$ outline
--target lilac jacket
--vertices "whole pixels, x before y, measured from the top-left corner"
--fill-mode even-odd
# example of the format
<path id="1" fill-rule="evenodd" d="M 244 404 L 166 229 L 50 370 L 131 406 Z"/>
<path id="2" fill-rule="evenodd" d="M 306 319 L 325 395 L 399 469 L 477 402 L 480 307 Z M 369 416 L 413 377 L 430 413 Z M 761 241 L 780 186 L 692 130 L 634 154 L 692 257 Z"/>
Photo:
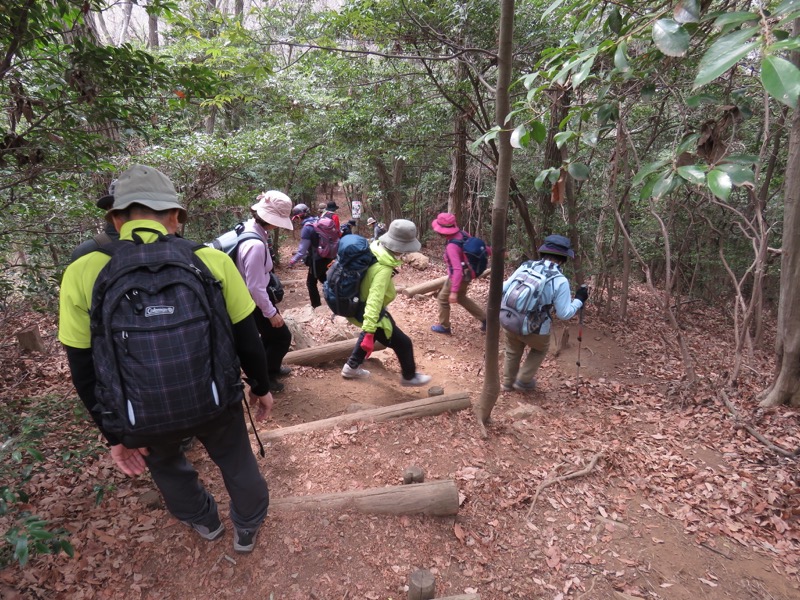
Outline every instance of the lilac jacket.
<path id="1" fill-rule="evenodd" d="M 237 251 L 236 265 L 246 284 L 254 301 L 265 317 L 269 319 L 277 313 L 277 309 L 270 300 L 267 290 L 270 277 L 270 273 L 273 269 L 273 263 L 268 250 L 268 232 L 252 218 L 245 223 L 244 232 L 253 232 L 259 235 L 262 241 L 253 239 L 240 242 Z"/>

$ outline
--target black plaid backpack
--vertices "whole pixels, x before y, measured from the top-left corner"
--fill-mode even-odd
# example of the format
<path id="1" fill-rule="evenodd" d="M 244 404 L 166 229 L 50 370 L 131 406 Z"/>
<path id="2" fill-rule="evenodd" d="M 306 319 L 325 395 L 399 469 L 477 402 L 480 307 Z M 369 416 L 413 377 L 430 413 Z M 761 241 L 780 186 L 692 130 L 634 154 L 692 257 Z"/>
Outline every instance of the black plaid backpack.
<path id="1" fill-rule="evenodd" d="M 193 251 L 203 246 L 175 236 L 166 236 L 152 229 L 141 228 L 133 232 L 134 241 L 121 240 L 101 249 L 112 257 L 98 277 L 93 290 L 91 314 L 91 343 L 96 375 L 96 399 L 100 408 L 103 428 L 119 437 L 122 441 L 192 435 L 193 430 L 219 416 L 243 397 L 239 360 L 236 354 L 231 325 L 220 284 Z M 136 231 L 159 233 L 158 241 L 144 244 Z"/>

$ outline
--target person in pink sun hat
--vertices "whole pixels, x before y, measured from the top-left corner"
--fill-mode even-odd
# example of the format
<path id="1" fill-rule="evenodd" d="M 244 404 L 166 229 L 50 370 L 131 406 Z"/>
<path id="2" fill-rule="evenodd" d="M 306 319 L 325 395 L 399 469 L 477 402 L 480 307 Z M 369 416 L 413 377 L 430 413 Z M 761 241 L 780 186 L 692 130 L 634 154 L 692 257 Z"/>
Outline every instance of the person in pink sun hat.
<path id="1" fill-rule="evenodd" d="M 439 307 L 439 322 L 430 328 L 434 332 L 447 335 L 451 334 L 450 314 L 451 310 L 451 305 L 457 303 L 464 307 L 468 312 L 481 322 L 481 330 L 485 332 L 486 324 L 486 315 L 484 309 L 466 295 L 470 281 L 476 277 L 463 251 L 463 244 L 451 243 L 457 241 L 462 241 L 468 236 L 458 227 L 455 216 L 451 213 L 440 213 L 432 223 L 432 228 L 440 235 L 445 238 L 444 261 L 448 269 L 448 278 L 437 296 Z"/>

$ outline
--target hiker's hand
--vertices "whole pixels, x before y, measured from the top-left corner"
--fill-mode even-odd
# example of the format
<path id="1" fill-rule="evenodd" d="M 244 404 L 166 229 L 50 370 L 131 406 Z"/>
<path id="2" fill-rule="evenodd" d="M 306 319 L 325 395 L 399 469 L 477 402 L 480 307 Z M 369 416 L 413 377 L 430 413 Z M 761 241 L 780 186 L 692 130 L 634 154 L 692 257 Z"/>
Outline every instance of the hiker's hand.
<path id="1" fill-rule="evenodd" d="M 269 317 L 269 321 L 272 327 L 277 328 L 281 328 L 284 324 L 284 320 L 280 313 L 276 312 L 276 314 L 271 317 Z"/>
<path id="2" fill-rule="evenodd" d="M 257 411 L 255 417 L 255 421 L 262 421 L 267 419 L 270 415 L 273 407 L 274 401 L 272 394 L 269 392 L 262 396 L 258 396 L 251 391 L 249 395 L 250 399 L 251 405 L 257 404 Z"/>
<path id="3" fill-rule="evenodd" d="M 456 304 L 458 301 L 458 294 L 457 292 L 453 292 L 451 291 L 449 295 L 449 296 L 448 300 L 450 304 Z"/>
<path id="4" fill-rule="evenodd" d="M 127 475 L 132 476 L 142 474 L 146 468 L 146 464 L 143 457 L 149 454 L 148 448 L 137 448 L 131 449 L 126 447 L 121 444 L 111 446 L 110 450 L 112 459 L 118 469 Z"/>
<path id="5" fill-rule="evenodd" d="M 374 333 L 367 333 L 364 337 L 360 345 L 360 346 L 366 353 L 365 360 L 369 358 L 374 349 Z"/>
<path id="6" fill-rule="evenodd" d="M 589 289 L 586 285 L 582 285 L 575 293 L 575 298 L 579 300 L 585 305 L 588 299 L 589 295 Z"/>

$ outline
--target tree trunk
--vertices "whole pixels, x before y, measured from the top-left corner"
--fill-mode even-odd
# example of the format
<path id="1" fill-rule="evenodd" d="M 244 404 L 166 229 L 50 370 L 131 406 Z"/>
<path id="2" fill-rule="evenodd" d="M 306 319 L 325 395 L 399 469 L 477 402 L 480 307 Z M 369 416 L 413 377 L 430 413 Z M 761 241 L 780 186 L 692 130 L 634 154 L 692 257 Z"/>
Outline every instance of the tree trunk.
<path id="1" fill-rule="evenodd" d="M 501 0 L 501 11 L 499 28 L 498 77 L 496 87 L 496 108 L 495 121 L 502 127 L 497 139 L 499 155 L 492 218 L 492 239 L 493 252 L 491 258 L 492 273 L 490 280 L 487 310 L 487 328 L 485 344 L 485 375 L 479 403 L 475 407 L 475 414 L 482 428 L 487 423 L 500 391 L 499 371 L 498 367 L 500 330 L 498 317 L 502 290 L 510 182 L 513 151 L 510 141 L 512 124 L 505 121 L 510 111 L 509 87 L 511 82 L 514 15 L 514 0 Z"/>
<path id="2" fill-rule="evenodd" d="M 464 225 L 463 214 L 466 186 L 466 167 L 467 143 L 466 120 L 460 112 L 454 119 L 454 145 L 451 158 L 451 178 L 448 195 L 448 211 L 455 215 L 457 223 Z M 465 68 L 459 60 L 459 72 Z"/>
<path id="3" fill-rule="evenodd" d="M 159 47 L 159 41 L 158 18 L 157 14 L 152 14 L 148 13 L 148 48 L 155 49 Z"/>
<path id="4" fill-rule="evenodd" d="M 402 218 L 402 198 L 401 185 L 403 178 L 405 163 L 404 159 L 395 157 L 394 161 L 392 174 L 390 175 L 385 163 L 379 158 L 375 158 L 373 162 L 377 172 L 379 182 L 379 186 L 384 196 L 385 200 L 383 204 L 383 220 L 388 226 L 391 221 L 398 218 Z"/>
<path id="5" fill-rule="evenodd" d="M 132 13 L 133 6 L 133 2 L 130 0 L 124 4 L 124 13 L 123 22 L 119 32 L 116 44 L 117 46 L 121 46 L 125 39 L 130 22 Z"/>
<path id="6" fill-rule="evenodd" d="M 789 404 L 794 407 L 800 407 L 800 106 L 793 109 L 786 170 L 780 285 L 780 293 L 776 342 L 776 358 L 779 368 L 774 381 L 764 394 L 760 405 L 765 407 Z M 794 52 L 791 61 L 796 65 L 800 64 L 800 54 Z M 797 35 L 800 28 L 800 20 L 795 19 L 793 34 Z"/>

